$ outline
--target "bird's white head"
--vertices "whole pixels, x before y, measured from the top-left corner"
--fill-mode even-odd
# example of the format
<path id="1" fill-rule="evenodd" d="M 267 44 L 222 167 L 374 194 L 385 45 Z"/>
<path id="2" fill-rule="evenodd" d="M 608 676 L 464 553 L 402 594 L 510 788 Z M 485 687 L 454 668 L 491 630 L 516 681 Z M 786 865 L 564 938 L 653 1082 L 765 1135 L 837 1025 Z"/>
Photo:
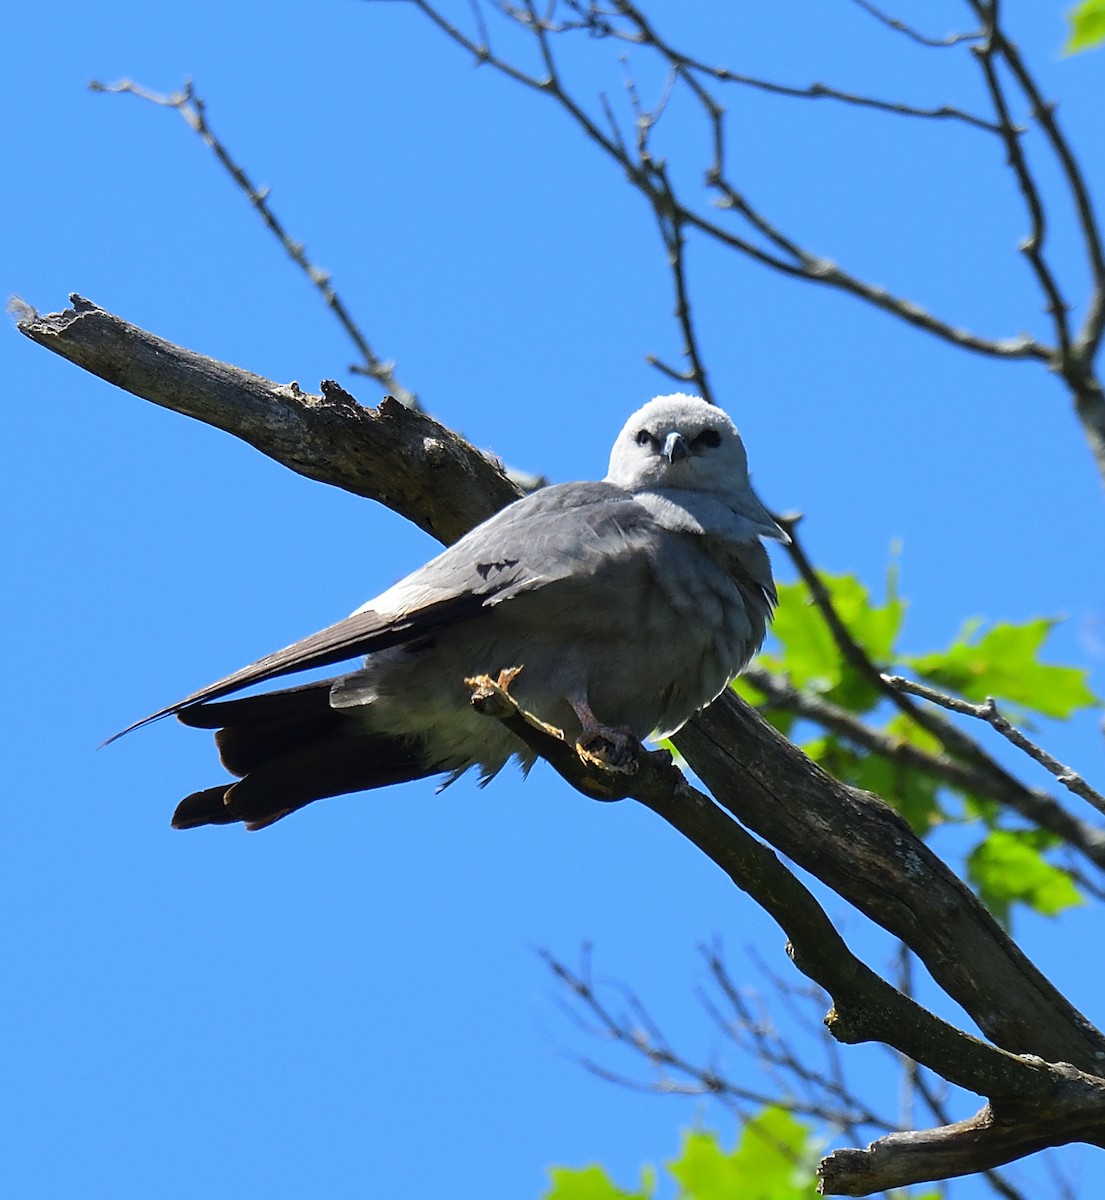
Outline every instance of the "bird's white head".
<path id="1" fill-rule="evenodd" d="M 654 491 L 706 493 L 760 526 L 757 532 L 764 536 L 787 539 L 753 494 L 749 481 L 746 452 L 738 430 L 726 412 L 700 398 L 680 393 L 654 398 L 631 416 L 614 442 L 606 481 L 632 492 Z"/>

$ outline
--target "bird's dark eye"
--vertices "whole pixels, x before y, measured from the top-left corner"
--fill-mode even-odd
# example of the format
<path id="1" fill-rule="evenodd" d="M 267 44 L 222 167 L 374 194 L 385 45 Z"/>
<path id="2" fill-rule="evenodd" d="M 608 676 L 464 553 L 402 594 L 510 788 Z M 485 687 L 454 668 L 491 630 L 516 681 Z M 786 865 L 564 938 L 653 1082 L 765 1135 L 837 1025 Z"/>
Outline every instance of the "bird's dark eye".
<path id="1" fill-rule="evenodd" d="M 645 429 L 641 429 L 637 434 L 635 439 L 637 444 L 642 446 L 650 444 L 654 441 L 653 436 Z"/>
<path id="2" fill-rule="evenodd" d="M 705 429 L 693 439 L 693 445 L 711 448 L 715 448 L 719 446 L 721 440 L 720 433 L 714 429 Z"/>

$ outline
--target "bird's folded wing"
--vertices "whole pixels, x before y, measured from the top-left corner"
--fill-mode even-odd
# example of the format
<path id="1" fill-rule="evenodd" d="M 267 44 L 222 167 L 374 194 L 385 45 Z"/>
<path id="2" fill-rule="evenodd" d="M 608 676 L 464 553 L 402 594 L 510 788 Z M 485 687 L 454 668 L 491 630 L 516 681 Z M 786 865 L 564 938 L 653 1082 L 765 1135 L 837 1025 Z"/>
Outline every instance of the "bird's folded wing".
<path id="1" fill-rule="evenodd" d="M 323 630 L 255 662 L 130 725 L 105 743 L 161 718 L 287 674 L 333 664 L 422 638 L 469 618 L 485 607 L 567 578 L 590 579 L 603 565 L 611 565 L 654 530 L 650 515 L 622 489 L 602 483 L 554 484 L 507 507 L 370 604 L 382 603 L 382 611 L 369 606 Z"/>

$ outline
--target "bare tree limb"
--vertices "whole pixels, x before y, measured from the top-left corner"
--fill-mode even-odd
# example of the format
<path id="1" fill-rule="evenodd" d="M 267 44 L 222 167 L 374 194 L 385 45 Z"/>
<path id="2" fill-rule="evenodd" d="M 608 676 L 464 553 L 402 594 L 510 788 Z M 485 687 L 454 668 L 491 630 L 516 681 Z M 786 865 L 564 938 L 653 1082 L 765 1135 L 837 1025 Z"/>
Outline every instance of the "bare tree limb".
<path id="1" fill-rule="evenodd" d="M 229 432 L 300 474 L 382 502 L 440 540 L 448 542 L 521 493 L 504 473 L 471 445 L 430 418 L 386 399 L 377 409 L 364 408 L 334 382 L 323 382 L 321 396 L 304 393 L 296 383 L 280 384 L 182 348 L 115 317 L 81 297 L 73 295 L 71 310 L 42 316 L 29 309 L 17 323 L 23 335 L 99 377 L 149 401 Z"/>
<path id="2" fill-rule="evenodd" d="M 861 1196 L 918 1182 L 917 1171 L 940 1171 L 929 1178 L 950 1178 L 988 1170 L 1048 1147 L 1082 1141 L 1101 1146 L 1105 1143 L 1105 1081 L 1083 1075 L 1063 1063 L 1051 1067 L 1057 1078 L 1057 1091 L 1066 1093 L 1058 1106 L 1031 1106 L 1022 1113 L 1003 1111 L 1003 1106 L 988 1104 L 972 1118 L 935 1129 L 888 1134 L 863 1149 L 836 1150 L 820 1163 L 818 1192 L 827 1195 Z"/>
<path id="3" fill-rule="evenodd" d="M 1014 1053 L 1037 1053 L 1051 1061 L 1068 1061 L 1093 1074 L 1105 1067 L 1105 1039 L 1025 957 L 978 900 L 900 817 L 878 799 L 833 780 L 730 691 L 685 726 L 672 740 L 716 799 L 739 820 L 909 946 L 944 990 L 963 1006 L 990 1039 Z"/>
<path id="4" fill-rule="evenodd" d="M 915 1083 L 918 1095 L 921 1097 L 933 1118 L 941 1125 L 947 1126 L 954 1123 L 942 1098 L 930 1084 L 927 1074 L 924 1070 L 917 1070 L 915 1077 Z M 993 1191 L 1004 1200 L 1029 1200 L 1023 1193 L 1012 1185 L 1004 1175 L 992 1168 L 988 1168 L 982 1174 Z"/>

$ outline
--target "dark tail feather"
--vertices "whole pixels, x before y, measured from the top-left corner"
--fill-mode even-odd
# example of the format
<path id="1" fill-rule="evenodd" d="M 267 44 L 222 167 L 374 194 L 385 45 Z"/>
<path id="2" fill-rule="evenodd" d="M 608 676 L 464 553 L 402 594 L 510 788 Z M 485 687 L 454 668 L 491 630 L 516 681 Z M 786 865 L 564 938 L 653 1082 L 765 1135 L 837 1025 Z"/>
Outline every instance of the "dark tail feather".
<path id="1" fill-rule="evenodd" d="M 237 700 L 199 705 L 184 710 L 177 716 L 181 722 L 192 727 L 216 730 L 215 738 L 222 763 L 233 775 L 244 776 L 276 757 L 340 728 L 344 722 L 342 714 L 330 706 L 329 697 L 333 679 Z"/>
<path id="2" fill-rule="evenodd" d="M 176 829 L 189 829 L 205 825 L 228 824 L 235 823 L 238 819 L 231 811 L 225 802 L 230 785 L 224 784 L 191 794 L 180 802 L 172 817 L 172 827 Z"/>
<path id="3" fill-rule="evenodd" d="M 179 715 L 186 724 L 202 728 L 216 728 L 216 740 L 224 766 L 243 777 L 239 781 L 205 789 L 184 798 L 171 821 L 175 829 L 243 821 L 250 830 L 262 828 L 316 800 L 422 778 L 448 768 L 425 760 L 422 747 L 415 742 L 353 731 L 347 717 L 329 706 L 329 681 L 265 695 L 187 709 Z"/>

